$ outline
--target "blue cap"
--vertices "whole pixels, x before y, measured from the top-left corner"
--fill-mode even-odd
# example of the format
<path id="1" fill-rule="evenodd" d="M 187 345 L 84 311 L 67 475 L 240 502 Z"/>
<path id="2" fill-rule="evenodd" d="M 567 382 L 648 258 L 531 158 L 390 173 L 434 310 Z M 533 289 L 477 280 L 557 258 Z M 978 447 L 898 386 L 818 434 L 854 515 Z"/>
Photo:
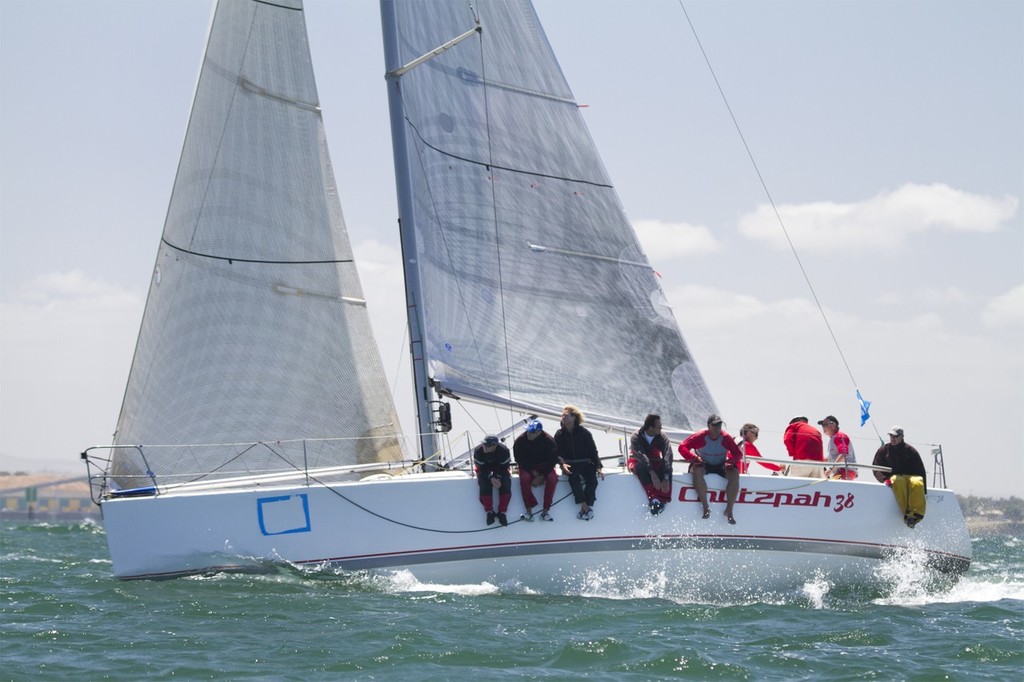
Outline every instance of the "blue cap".
<path id="1" fill-rule="evenodd" d="M 483 443 L 486 445 L 494 445 L 498 444 L 499 440 L 497 436 L 493 435 L 489 435 L 484 438 Z"/>
<path id="2" fill-rule="evenodd" d="M 538 419 L 534 419 L 527 423 L 526 430 L 529 433 L 542 431 L 543 427 L 542 423 Z"/>

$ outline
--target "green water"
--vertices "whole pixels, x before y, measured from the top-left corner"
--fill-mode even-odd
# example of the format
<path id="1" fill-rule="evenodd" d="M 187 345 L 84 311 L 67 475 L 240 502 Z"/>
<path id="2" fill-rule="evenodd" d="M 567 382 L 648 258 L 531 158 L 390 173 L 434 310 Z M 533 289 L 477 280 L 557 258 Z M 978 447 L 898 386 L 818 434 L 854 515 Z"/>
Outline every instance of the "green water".
<path id="1" fill-rule="evenodd" d="M 974 541 L 975 560 L 968 575 L 950 590 L 934 590 L 911 580 L 895 580 L 888 591 L 867 594 L 815 581 L 788 595 L 704 603 L 659 591 L 658 576 L 652 576 L 646 599 L 604 583 L 587 586 L 576 596 L 525 593 L 512 585 L 423 585 L 402 574 L 388 576 L 282 569 L 266 574 L 123 582 L 112 579 L 102 529 L 94 524 L 4 524 L 0 562 L 3 595 L 0 676 L 3 680 L 112 679 L 335 679 L 390 680 L 450 679 L 633 680 L 669 679 L 780 680 L 805 679 L 852 680 L 1024 679 L 1024 542 L 1019 538 L 987 538 Z"/>

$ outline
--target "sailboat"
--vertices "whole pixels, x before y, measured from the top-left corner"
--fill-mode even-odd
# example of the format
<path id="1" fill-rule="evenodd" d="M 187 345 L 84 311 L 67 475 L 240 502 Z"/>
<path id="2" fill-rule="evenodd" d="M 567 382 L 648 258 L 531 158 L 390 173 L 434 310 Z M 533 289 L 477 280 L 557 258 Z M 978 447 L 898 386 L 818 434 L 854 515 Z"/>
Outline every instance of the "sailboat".
<path id="1" fill-rule="evenodd" d="M 648 413 L 658 412 L 676 444 L 718 410 L 625 213 L 529 0 L 382 0 L 381 5 L 417 420 L 415 448 L 402 437 L 345 228 L 315 85 L 301 0 L 220 0 L 216 6 L 114 442 L 84 451 L 96 501 L 101 507 L 115 577 L 128 579 L 264 569 L 279 564 L 347 570 L 406 571 L 424 582 L 513 584 L 551 591 L 577 590 L 584 576 L 622 582 L 654 574 L 683 586 L 790 587 L 822 574 L 850 582 L 877 580 L 880 565 L 909 557 L 952 578 L 968 569 L 972 548 L 955 494 L 942 486 L 928 486 L 928 518 L 913 530 L 904 526 L 889 489 L 866 476 L 854 481 L 742 475 L 736 526 L 717 513 L 704 520 L 688 473 L 675 475 L 672 504 L 655 517 L 635 476 L 609 462 L 593 521 L 577 520 L 568 484 L 559 480 L 552 523 L 486 524 L 468 454 L 443 447 L 454 400 L 498 406 L 510 417 L 501 438 L 515 436 L 534 417 L 558 416 L 566 402 L 583 407 L 589 428 L 628 435 Z M 510 519 L 524 511 L 515 481 Z M 712 504 L 724 503 L 724 491 L 712 490 Z"/>

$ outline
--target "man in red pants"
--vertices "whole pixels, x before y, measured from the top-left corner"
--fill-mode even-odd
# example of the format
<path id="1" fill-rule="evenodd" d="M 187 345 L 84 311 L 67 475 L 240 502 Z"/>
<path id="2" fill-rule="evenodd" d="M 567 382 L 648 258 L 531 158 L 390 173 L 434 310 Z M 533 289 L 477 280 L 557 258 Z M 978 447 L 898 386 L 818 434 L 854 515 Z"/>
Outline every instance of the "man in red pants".
<path id="1" fill-rule="evenodd" d="M 672 456 L 671 445 L 668 439 L 662 432 L 662 425 L 660 416 L 656 414 L 648 414 L 641 428 L 631 436 L 627 467 L 638 479 L 646 494 L 651 515 L 658 515 L 671 499 L 672 487 Z"/>
<path id="2" fill-rule="evenodd" d="M 534 521 L 534 508 L 538 503 L 532 488 L 543 483 L 544 487 L 543 500 L 543 509 L 540 515 L 541 521 L 553 521 L 550 512 L 558 477 L 555 467 L 558 455 L 557 446 L 552 436 L 546 433 L 541 422 L 534 418 L 527 425 L 525 432 L 515 439 L 513 446 L 513 453 L 519 472 L 520 486 L 526 512 L 521 519 L 528 521 Z"/>
<path id="3" fill-rule="evenodd" d="M 507 447 L 500 443 L 497 436 L 488 435 L 480 446 L 475 449 L 473 456 L 478 481 L 480 500 L 487 514 L 487 525 L 492 525 L 496 518 L 503 527 L 508 525 L 506 514 L 511 496 L 510 453 Z M 493 493 L 496 489 L 499 494 L 499 504 L 497 513 L 493 507 Z"/>

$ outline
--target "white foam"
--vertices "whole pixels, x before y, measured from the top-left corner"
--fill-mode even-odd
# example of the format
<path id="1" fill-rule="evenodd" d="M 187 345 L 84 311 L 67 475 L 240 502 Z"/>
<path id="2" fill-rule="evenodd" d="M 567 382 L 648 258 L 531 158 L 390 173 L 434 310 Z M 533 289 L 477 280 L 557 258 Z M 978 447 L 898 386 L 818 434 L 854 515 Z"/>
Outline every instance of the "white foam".
<path id="1" fill-rule="evenodd" d="M 501 592 L 498 586 L 485 582 L 477 584 L 457 584 L 427 583 L 421 582 L 414 577 L 412 573 L 406 570 L 400 570 L 387 574 L 379 576 L 389 585 L 387 591 L 404 592 L 435 592 L 473 596 L 489 594 L 496 594 Z"/>
<path id="2" fill-rule="evenodd" d="M 825 606 L 825 599 L 833 585 L 820 573 L 803 585 L 802 592 L 807 598 L 810 606 L 815 609 L 823 609 Z"/>

